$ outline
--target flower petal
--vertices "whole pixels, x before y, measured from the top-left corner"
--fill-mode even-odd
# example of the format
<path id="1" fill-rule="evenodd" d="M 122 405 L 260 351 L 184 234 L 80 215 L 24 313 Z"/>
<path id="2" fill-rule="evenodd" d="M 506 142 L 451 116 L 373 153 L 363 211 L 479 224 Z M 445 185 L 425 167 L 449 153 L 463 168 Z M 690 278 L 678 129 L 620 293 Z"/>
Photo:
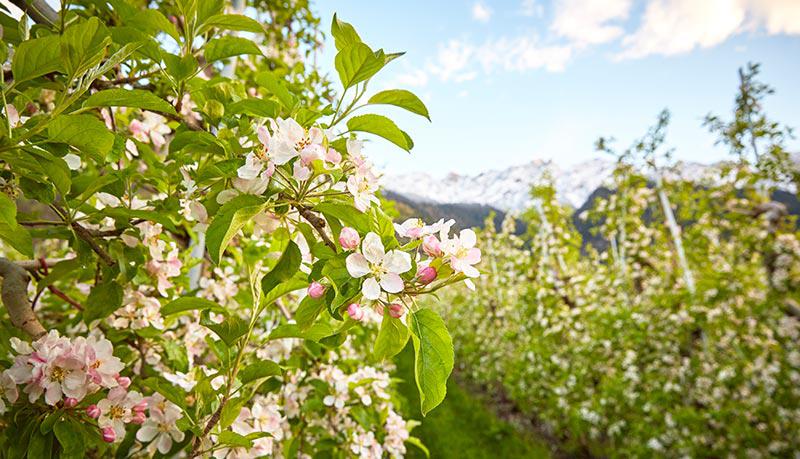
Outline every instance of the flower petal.
<path id="1" fill-rule="evenodd" d="M 372 277 L 368 277 L 364 282 L 362 288 L 362 293 L 364 297 L 370 300 L 375 300 L 379 299 L 381 290 L 379 285 L 377 281 Z"/>
<path id="2" fill-rule="evenodd" d="M 397 293 L 403 290 L 404 284 L 402 278 L 398 274 L 392 273 L 387 273 L 381 277 L 380 284 L 383 289 L 384 290 L 390 293 Z"/>
<path id="3" fill-rule="evenodd" d="M 469 229 L 465 229 L 460 232 L 459 237 L 462 247 L 467 248 L 471 248 L 475 246 L 476 242 L 476 235 L 473 230 Z"/>
<path id="4" fill-rule="evenodd" d="M 350 275 L 356 278 L 362 277 L 370 272 L 370 267 L 368 261 L 362 254 L 354 253 L 349 255 L 346 259 L 346 267 Z"/>
<path id="5" fill-rule="evenodd" d="M 392 250 L 384 257 L 382 265 L 389 273 L 401 274 L 411 270 L 411 258 L 408 253 L 398 250 Z"/>
<path id="6" fill-rule="evenodd" d="M 373 232 L 369 232 L 365 237 L 362 246 L 362 252 L 368 261 L 373 264 L 380 264 L 385 256 L 385 250 L 382 242 L 379 236 Z"/>

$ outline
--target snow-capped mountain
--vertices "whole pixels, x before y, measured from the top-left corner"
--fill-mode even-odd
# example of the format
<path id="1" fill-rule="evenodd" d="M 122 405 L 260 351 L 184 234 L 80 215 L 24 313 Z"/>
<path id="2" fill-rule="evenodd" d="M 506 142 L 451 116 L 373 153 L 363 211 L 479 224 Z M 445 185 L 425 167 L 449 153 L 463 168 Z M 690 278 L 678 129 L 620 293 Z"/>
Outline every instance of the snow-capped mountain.
<path id="1" fill-rule="evenodd" d="M 475 175 L 461 175 L 452 173 L 442 178 L 423 173 L 384 176 L 382 182 L 383 188 L 414 201 L 443 204 L 460 203 L 469 203 L 482 204 L 506 211 L 516 211 L 526 209 L 530 203 L 530 190 L 532 185 L 543 182 L 545 173 L 552 177 L 560 200 L 578 209 L 595 189 L 608 183 L 614 168 L 614 161 L 605 159 L 593 159 L 568 167 L 561 167 L 551 161 L 535 160 L 529 163 L 500 170 L 491 170 Z M 682 163 L 680 167 L 681 175 L 692 178 L 699 178 L 710 167 L 697 163 Z"/>

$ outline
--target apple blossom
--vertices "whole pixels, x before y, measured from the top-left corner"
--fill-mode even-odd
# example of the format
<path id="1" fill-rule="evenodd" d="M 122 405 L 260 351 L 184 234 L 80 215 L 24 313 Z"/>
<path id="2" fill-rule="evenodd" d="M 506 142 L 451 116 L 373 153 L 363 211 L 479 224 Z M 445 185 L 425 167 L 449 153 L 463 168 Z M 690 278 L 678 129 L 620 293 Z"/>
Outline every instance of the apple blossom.
<path id="1" fill-rule="evenodd" d="M 340 232 L 339 239 L 340 244 L 342 248 L 348 250 L 352 250 L 357 248 L 360 242 L 360 237 L 358 233 L 354 228 L 348 227 L 343 227 Z"/>
<path id="2" fill-rule="evenodd" d="M 312 298 L 317 299 L 321 298 L 324 294 L 326 289 L 324 285 L 314 280 L 307 289 L 307 294 Z"/>
<path id="3" fill-rule="evenodd" d="M 459 234 L 459 236 L 455 236 L 442 242 L 442 250 L 445 256 L 448 257 L 450 264 L 454 271 L 462 273 L 468 277 L 473 278 L 477 277 L 481 274 L 473 265 L 481 261 L 481 251 L 475 245 L 477 240 L 474 231 L 470 229 L 464 229 Z"/>
<path id="4" fill-rule="evenodd" d="M 364 312 L 361 307 L 361 306 L 355 303 L 351 303 L 347 308 L 347 313 L 351 319 L 357 321 L 361 321 L 364 316 Z"/>
<path id="5" fill-rule="evenodd" d="M 422 247 L 424 252 L 428 255 L 432 257 L 438 257 L 442 255 L 441 245 L 439 239 L 434 235 L 428 235 L 423 238 Z"/>
<path id="6" fill-rule="evenodd" d="M 437 278 L 437 273 L 436 269 L 430 266 L 426 266 L 421 268 L 417 273 L 417 279 L 420 284 L 426 285 L 430 283 Z"/>
<path id="7" fill-rule="evenodd" d="M 0 374 L 0 414 L 3 414 L 7 410 L 6 401 L 12 404 L 16 402 L 18 398 L 18 390 L 17 385 L 11 377 L 5 371 Z"/>
<path id="8" fill-rule="evenodd" d="M 390 304 L 388 308 L 390 316 L 394 318 L 398 318 L 402 317 L 405 311 L 405 307 L 401 304 L 397 303 L 392 303 L 394 304 Z"/>
<path id="9" fill-rule="evenodd" d="M 102 414 L 99 407 L 95 404 L 90 404 L 86 409 L 86 415 L 93 419 L 97 419 Z"/>
<path id="10" fill-rule="evenodd" d="M 400 236 L 412 239 L 417 239 L 435 231 L 435 227 L 426 225 L 424 223 L 420 218 L 411 218 L 406 220 L 401 224 L 394 224 L 395 229 Z"/>
<path id="11" fill-rule="evenodd" d="M 123 387 L 117 387 L 110 390 L 106 398 L 99 401 L 96 406 L 102 411 L 97 423 L 102 427 L 111 427 L 118 437 L 124 436 L 125 432 L 125 424 L 129 423 L 133 420 L 134 412 L 133 408 L 140 403 L 143 397 L 139 392 L 134 391 L 128 392 Z"/>
<path id="12" fill-rule="evenodd" d="M 166 454 L 172 449 L 173 442 L 179 442 L 183 441 L 185 434 L 176 427 L 176 421 L 182 417 L 180 413 L 170 409 L 164 411 L 151 409 L 149 416 L 143 423 L 136 434 L 137 441 L 146 442 L 150 442 L 162 454 Z"/>
<path id="13" fill-rule="evenodd" d="M 347 191 L 353 196 L 355 207 L 363 213 L 374 203 L 379 204 L 379 200 L 375 195 L 378 189 L 378 182 L 376 177 L 370 172 L 366 174 L 359 174 L 351 175 L 347 181 Z"/>
<path id="14" fill-rule="evenodd" d="M 107 442 L 108 443 L 114 443 L 117 437 L 115 430 L 112 427 L 108 426 L 110 427 L 105 427 L 101 428 L 102 437 L 103 441 Z"/>
<path id="15" fill-rule="evenodd" d="M 362 288 L 362 293 L 366 299 L 376 300 L 380 297 L 381 289 L 389 293 L 398 293 L 403 290 L 404 283 L 400 275 L 411 269 L 411 258 L 409 254 L 399 250 L 392 250 L 387 253 L 379 236 L 375 232 L 370 232 L 365 236 L 362 246 L 362 252 L 350 254 L 346 259 L 346 267 L 351 276 L 358 278 L 366 276 Z"/>

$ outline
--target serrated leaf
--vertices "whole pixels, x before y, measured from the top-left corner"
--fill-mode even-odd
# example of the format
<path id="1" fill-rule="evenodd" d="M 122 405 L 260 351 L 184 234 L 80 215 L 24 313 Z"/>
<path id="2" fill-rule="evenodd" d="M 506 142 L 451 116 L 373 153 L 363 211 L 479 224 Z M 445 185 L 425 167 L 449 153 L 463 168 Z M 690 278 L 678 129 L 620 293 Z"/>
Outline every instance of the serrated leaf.
<path id="1" fill-rule="evenodd" d="M 373 353 L 374 357 L 379 360 L 390 358 L 394 356 L 403 350 L 409 338 L 409 331 L 407 326 L 400 320 L 391 316 L 388 308 L 384 308 L 384 313 L 379 332 L 374 344 Z"/>
<path id="2" fill-rule="evenodd" d="M 65 143 L 77 148 L 103 157 L 110 152 L 114 142 L 114 134 L 109 131 L 103 122 L 90 115 L 59 115 L 48 126 L 48 137 L 52 142 Z"/>
<path id="3" fill-rule="evenodd" d="M 219 38 L 213 39 L 206 44 L 204 54 L 206 61 L 210 63 L 219 60 L 235 56 L 244 55 L 262 55 L 261 51 L 254 42 L 245 38 L 232 36 L 224 36 Z"/>
<path id="4" fill-rule="evenodd" d="M 130 107 L 176 115 L 177 113 L 172 105 L 149 91 L 134 89 L 131 90 L 118 88 L 101 91 L 94 93 L 87 99 L 83 105 L 85 107 Z"/>
<path id="5" fill-rule="evenodd" d="M 0 193 L 0 238 L 10 245 L 13 248 L 28 258 L 33 258 L 33 253 L 32 240 L 28 231 L 17 222 L 17 210 L 16 203 L 3 193 Z"/>
<path id="6" fill-rule="evenodd" d="M 454 352 L 451 338 L 442 319 L 433 310 L 425 308 L 417 311 L 409 315 L 409 326 L 415 351 L 415 378 L 420 395 L 421 411 L 424 416 L 441 403 L 446 394 L 446 383 L 454 364 Z"/>
<path id="7" fill-rule="evenodd" d="M 60 38 L 57 34 L 40 38 L 31 39 L 23 42 L 16 48 L 12 61 L 11 69 L 15 83 L 19 84 L 25 81 L 53 72 L 63 72 L 63 64 L 60 58 Z"/>
<path id="8" fill-rule="evenodd" d="M 218 264 L 225 249 L 233 238 L 243 226 L 264 209 L 264 200 L 258 197 L 251 195 L 239 195 L 223 205 L 219 210 L 209 225 L 206 235 L 206 244 L 211 258 L 213 262 Z"/>
<path id="9" fill-rule="evenodd" d="M 244 368 L 239 373 L 239 379 L 242 384 L 246 384 L 253 381 L 264 378 L 281 375 L 283 371 L 277 363 L 269 360 L 262 360 L 251 364 Z"/>
<path id="10" fill-rule="evenodd" d="M 334 41 L 337 51 L 355 43 L 361 43 L 361 39 L 352 25 L 346 22 L 339 20 L 336 14 L 334 14 L 331 26 L 331 34 L 334 38 Z"/>
<path id="11" fill-rule="evenodd" d="M 254 116 L 269 118 L 274 118 L 278 113 L 278 106 L 274 101 L 254 98 L 249 98 L 241 100 L 229 105 L 227 108 L 227 112 L 231 114 L 244 114 Z"/>
<path id="12" fill-rule="evenodd" d="M 414 145 L 412 140 L 409 135 L 397 127 L 395 123 L 385 116 L 374 114 L 365 114 L 348 119 L 347 126 L 350 131 L 356 131 L 365 132 L 377 135 L 393 143 L 406 151 L 410 151 Z"/>
<path id="13" fill-rule="evenodd" d="M 187 311 L 202 310 L 210 310 L 216 312 L 224 312 L 225 310 L 222 306 L 215 302 L 199 297 L 181 297 L 168 303 L 161 308 L 161 315 L 165 317 L 170 315 L 182 313 Z"/>
<path id="14" fill-rule="evenodd" d="M 377 93 L 370 98 L 368 102 L 371 104 L 387 104 L 403 108 L 413 113 L 423 116 L 430 121 L 429 111 L 421 99 L 411 92 L 406 90 L 395 89 L 393 90 L 387 90 Z"/>
<path id="15" fill-rule="evenodd" d="M 232 346 L 236 341 L 247 333 L 249 329 L 249 324 L 243 319 L 234 315 L 225 318 L 221 323 L 217 323 L 207 320 L 202 321 L 202 325 L 203 325 L 216 333 L 228 346 Z"/>
<path id="16" fill-rule="evenodd" d="M 262 293 L 267 296 L 273 289 L 281 283 L 293 277 L 299 269 L 302 259 L 302 255 L 297 244 L 290 240 L 287 245 L 278 261 L 271 271 L 266 274 L 262 279 Z"/>
<path id="17" fill-rule="evenodd" d="M 123 296 L 123 289 L 117 282 L 113 281 L 98 284 L 93 287 L 86 301 L 84 313 L 84 320 L 87 324 L 97 319 L 103 319 L 107 317 L 122 306 Z"/>
<path id="18" fill-rule="evenodd" d="M 339 75 L 342 85 L 346 89 L 370 78 L 378 72 L 385 64 L 385 60 L 382 53 L 377 54 L 370 49 L 367 45 L 359 42 L 350 44 L 339 51 L 335 58 L 335 67 Z"/>
<path id="19" fill-rule="evenodd" d="M 67 74 L 73 76 L 79 75 L 100 62 L 105 55 L 105 49 L 111 41 L 110 33 L 97 17 L 91 17 L 86 21 L 74 24 L 67 28 L 61 36 L 60 45 L 60 56 Z"/>
<path id="20" fill-rule="evenodd" d="M 243 31 L 255 33 L 263 33 L 264 29 L 261 23 L 247 16 L 239 14 L 218 14 L 210 17 L 199 27 L 197 34 L 200 35 L 212 28 L 217 28 L 225 30 L 238 31 Z"/>

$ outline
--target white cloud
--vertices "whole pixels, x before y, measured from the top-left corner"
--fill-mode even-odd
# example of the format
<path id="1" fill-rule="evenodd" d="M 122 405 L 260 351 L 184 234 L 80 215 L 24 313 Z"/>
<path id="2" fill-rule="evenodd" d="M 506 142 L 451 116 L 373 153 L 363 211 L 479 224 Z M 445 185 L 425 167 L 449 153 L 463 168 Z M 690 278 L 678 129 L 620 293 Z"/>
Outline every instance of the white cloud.
<path id="1" fill-rule="evenodd" d="M 463 41 L 452 39 L 444 45 L 440 45 L 434 64 L 429 64 L 428 69 L 433 75 L 437 76 L 441 80 L 445 82 L 459 78 L 459 75 L 467 68 L 476 49 L 471 45 Z"/>
<path id="2" fill-rule="evenodd" d="M 520 36 L 509 38 L 504 37 L 500 39 L 486 42 L 475 51 L 476 59 L 480 64 L 485 73 L 492 73 L 497 70 L 514 71 L 524 71 L 538 69 L 544 69 L 551 72 L 563 71 L 572 54 L 572 48 L 568 46 L 554 46 L 541 44 L 536 36 Z"/>
<path id="3" fill-rule="evenodd" d="M 541 18 L 544 14 L 544 7 L 536 0 L 522 0 L 520 7 L 520 12 L 523 16 Z"/>
<path id="4" fill-rule="evenodd" d="M 721 44 L 730 37 L 748 30 L 753 31 L 763 27 L 768 34 L 800 34 L 800 1 L 794 0 L 651 0 L 645 10 L 638 29 L 623 39 L 623 51 L 617 55 L 617 59 L 639 58 L 654 54 L 667 55 L 674 55 L 691 51 L 697 48 L 708 48 Z"/>
<path id="5" fill-rule="evenodd" d="M 392 86 L 413 87 L 423 87 L 427 85 L 429 80 L 428 73 L 421 69 L 415 69 L 397 76 L 393 81 Z"/>
<path id="6" fill-rule="evenodd" d="M 558 0 L 555 4 L 555 14 L 551 29 L 557 35 L 567 39 L 579 46 L 602 44 L 615 40 L 624 34 L 624 29 L 618 22 L 627 18 L 632 4 L 632 0 Z M 701 2 L 706 0 L 697 0 Z"/>
<path id="7" fill-rule="evenodd" d="M 753 0 L 753 5 L 754 15 L 762 22 L 768 33 L 773 34 L 800 34 L 800 1 L 796 0 Z"/>
<path id="8" fill-rule="evenodd" d="M 490 20 L 493 13 L 493 10 L 482 2 L 478 1 L 473 4 L 472 9 L 472 18 L 480 22 L 487 22 Z"/>

